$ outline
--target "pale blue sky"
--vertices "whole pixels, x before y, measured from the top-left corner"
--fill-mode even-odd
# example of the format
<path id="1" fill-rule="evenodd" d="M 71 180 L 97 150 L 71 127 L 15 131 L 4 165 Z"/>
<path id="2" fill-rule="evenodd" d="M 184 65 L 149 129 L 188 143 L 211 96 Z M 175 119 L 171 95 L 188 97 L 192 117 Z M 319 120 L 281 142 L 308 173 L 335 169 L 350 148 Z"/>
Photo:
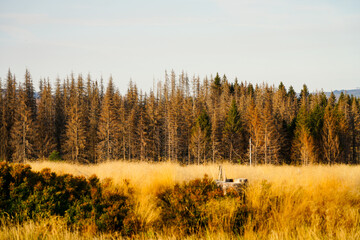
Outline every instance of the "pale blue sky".
<path id="1" fill-rule="evenodd" d="M 153 86 L 153 80 L 164 80 L 164 71 L 173 69 L 179 74 L 183 70 L 191 76 L 198 75 L 202 78 L 217 73 L 226 74 L 231 81 L 236 77 L 241 81 L 247 81 L 255 84 L 265 82 L 278 85 L 281 80 L 286 86 L 293 85 L 298 92 L 304 82 L 311 91 L 320 90 L 350 89 L 360 87 L 360 0 L 354 0 L 271 0 L 128 0 L 79 1 L 31 0 L 0 0 L 0 78 L 5 79 L 9 67 L 21 81 L 27 67 L 30 71 L 36 84 L 41 77 L 49 77 L 52 81 L 58 76 L 63 79 L 72 72 L 86 75 L 89 71 L 94 78 L 99 79 L 101 75 L 107 81 L 111 73 L 122 94 L 127 87 L 131 77 L 143 91 L 147 91 Z"/>

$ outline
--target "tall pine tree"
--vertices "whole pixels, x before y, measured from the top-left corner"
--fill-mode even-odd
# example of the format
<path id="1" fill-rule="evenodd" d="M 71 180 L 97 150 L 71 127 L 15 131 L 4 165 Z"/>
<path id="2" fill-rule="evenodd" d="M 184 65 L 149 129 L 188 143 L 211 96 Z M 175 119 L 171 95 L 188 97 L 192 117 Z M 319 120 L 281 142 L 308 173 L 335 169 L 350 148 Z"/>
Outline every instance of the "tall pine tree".
<path id="1" fill-rule="evenodd" d="M 37 128 L 36 148 L 38 153 L 38 157 L 42 158 L 47 157 L 51 154 L 50 153 L 56 149 L 55 130 L 55 115 L 53 99 L 51 88 L 49 81 L 43 82 L 43 86 L 40 93 L 40 99 L 38 107 L 37 122 L 36 130 Z"/>
<path id="2" fill-rule="evenodd" d="M 327 106 L 325 110 L 324 119 L 322 139 L 323 141 L 323 150 L 325 159 L 328 164 L 332 164 L 336 162 L 338 157 L 340 153 L 340 148 L 338 122 L 338 116 L 335 108 L 334 107 L 334 103 L 331 101 L 329 101 Z"/>
<path id="3" fill-rule="evenodd" d="M 13 126 L 11 130 L 11 143 L 13 150 L 12 159 L 16 162 L 24 162 L 35 157 L 34 141 L 36 137 L 36 134 L 32 117 L 33 112 L 32 111 L 31 105 L 27 105 L 28 103 L 28 97 L 27 93 L 20 83 L 17 95 L 18 100 L 18 104 L 15 113 L 14 122 Z"/>
<path id="4" fill-rule="evenodd" d="M 97 154 L 100 160 L 108 160 L 115 159 L 116 155 L 115 154 L 115 148 L 117 145 L 117 139 L 116 134 L 118 131 L 118 127 L 116 118 L 117 116 L 115 111 L 114 102 L 114 89 L 112 79 L 110 78 L 106 92 L 102 103 L 99 121 L 98 138 L 99 141 L 97 145 Z"/>
<path id="5" fill-rule="evenodd" d="M 234 154 L 238 157 L 240 157 L 240 153 L 237 152 L 240 148 L 241 139 L 242 123 L 241 118 L 239 112 L 237 108 L 236 101 L 233 99 L 230 107 L 227 114 L 223 131 L 224 135 L 224 138 L 229 147 L 229 159 L 231 163 L 232 159 L 233 154 Z"/>
<path id="6" fill-rule="evenodd" d="M 87 162 L 85 151 L 86 137 L 86 132 L 83 109 L 83 87 L 82 78 L 80 75 L 76 84 L 74 77 L 72 75 L 69 102 L 69 106 L 67 114 L 66 132 L 65 137 L 64 151 L 67 159 L 77 162 Z"/>
<path id="7" fill-rule="evenodd" d="M 2 88 L 2 84 L 1 79 L 0 77 L 0 137 L 0 161 L 5 160 L 6 160 L 6 151 L 8 146 L 7 145 L 7 137 L 6 118 L 6 113 L 4 92 Z"/>
<path id="8" fill-rule="evenodd" d="M 196 120 L 195 126 L 193 127 L 192 132 L 190 145 L 192 152 L 193 156 L 197 159 L 197 164 L 201 164 L 200 163 L 203 158 L 203 162 L 205 162 L 207 155 L 208 150 L 209 151 L 210 147 L 211 125 L 209 116 L 204 108 Z"/>

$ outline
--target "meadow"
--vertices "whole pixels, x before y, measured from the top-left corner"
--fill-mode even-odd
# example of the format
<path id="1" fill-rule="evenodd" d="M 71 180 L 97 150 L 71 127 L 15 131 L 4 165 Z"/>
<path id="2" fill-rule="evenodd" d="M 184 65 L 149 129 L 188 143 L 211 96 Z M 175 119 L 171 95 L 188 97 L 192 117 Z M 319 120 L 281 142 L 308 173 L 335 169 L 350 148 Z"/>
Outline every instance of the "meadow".
<path id="1" fill-rule="evenodd" d="M 110 186 L 113 190 L 120 189 L 130 190 L 134 204 L 131 213 L 136 221 L 136 230 L 126 237 L 148 239 L 227 239 L 360 239 L 360 166 L 341 165 L 279 166 L 268 165 L 250 166 L 223 163 L 222 165 L 228 178 L 247 178 L 249 182 L 244 199 L 228 196 L 221 196 L 212 188 L 207 191 L 209 197 L 197 198 L 197 188 L 207 184 L 218 177 L 218 164 L 192 165 L 183 166 L 172 162 L 155 163 L 114 161 L 91 165 L 80 165 L 61 162 L 37 161 L 28 163 L 35 172 L 48 168 L 57 175 L 68 174 L 90 178 L 95 174 L 103 185 Z M 62 217 L 53 216 L 40 220 L 32 220 L 16 223 L 2 219 L 0 230 L 0 239 L 113 239 L 125 237 L 120 233 L 85 229 L 69 228 Z M 184 219 L 184 212 L 173 212 L 171 206 L 183 207 L 182 203 L 176 199 L 171 198 L 172 195 L 191 200 L 198 218 L 189 215 L 193 222 Z M 164 198 L 177 205 L 169 205 L 171 213 L 165 211 L 165 206 L 158 203 Z M 190 230 L 182 231 L 182 227 Z M 174 214 L 174 219 L 168 218 Z M 193 179 L 202 179 L 197 182 Z"/>

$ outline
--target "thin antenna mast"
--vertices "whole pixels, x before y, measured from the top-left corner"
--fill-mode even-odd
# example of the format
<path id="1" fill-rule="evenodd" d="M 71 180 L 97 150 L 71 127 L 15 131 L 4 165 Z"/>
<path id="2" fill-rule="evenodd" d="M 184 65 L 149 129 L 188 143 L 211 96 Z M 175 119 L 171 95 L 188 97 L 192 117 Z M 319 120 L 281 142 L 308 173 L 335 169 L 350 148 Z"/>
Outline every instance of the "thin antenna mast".
<path id="1" fill-rule="evenodd" d="M 250 150 L 250 154 L 249 152 L 250 156 L 250 167 L 252 164 L 252 145 L 251 138 L 250 136 L 249 142 Z"/>

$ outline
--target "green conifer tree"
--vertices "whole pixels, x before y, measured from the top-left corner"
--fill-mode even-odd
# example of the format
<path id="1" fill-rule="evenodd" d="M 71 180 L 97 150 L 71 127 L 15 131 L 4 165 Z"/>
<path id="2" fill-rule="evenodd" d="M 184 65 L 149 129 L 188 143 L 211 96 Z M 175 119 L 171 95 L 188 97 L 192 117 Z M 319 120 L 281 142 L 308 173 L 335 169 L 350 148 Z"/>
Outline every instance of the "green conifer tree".
<path id="1" fill-rule="evenodd" d="M 232 161 L 232 157 L 233 153 L 239 157 L 241 155 L 236 151 L 239 149 L 239 145 L 241 141 L 241 137 L 242 123 L 239 111 L 238 111 L 235 99 L 233 99 L 227 114 L 223 131 L 224 135 L 224 139 L 229 146 L 229 158 L 230 162 Z"/>
<path id="2" fill-rule="evenodd" d="M 190 146 L 193 156 L 197 159 L 197 163 L 200 164 L 201 158 L 205 162 L 208 150 L 209 150 L 211 137 L 211 127 L 210 118 L 208 114 L 205 109 L 203 109 L 197 119 L 192 131 Z"/>

